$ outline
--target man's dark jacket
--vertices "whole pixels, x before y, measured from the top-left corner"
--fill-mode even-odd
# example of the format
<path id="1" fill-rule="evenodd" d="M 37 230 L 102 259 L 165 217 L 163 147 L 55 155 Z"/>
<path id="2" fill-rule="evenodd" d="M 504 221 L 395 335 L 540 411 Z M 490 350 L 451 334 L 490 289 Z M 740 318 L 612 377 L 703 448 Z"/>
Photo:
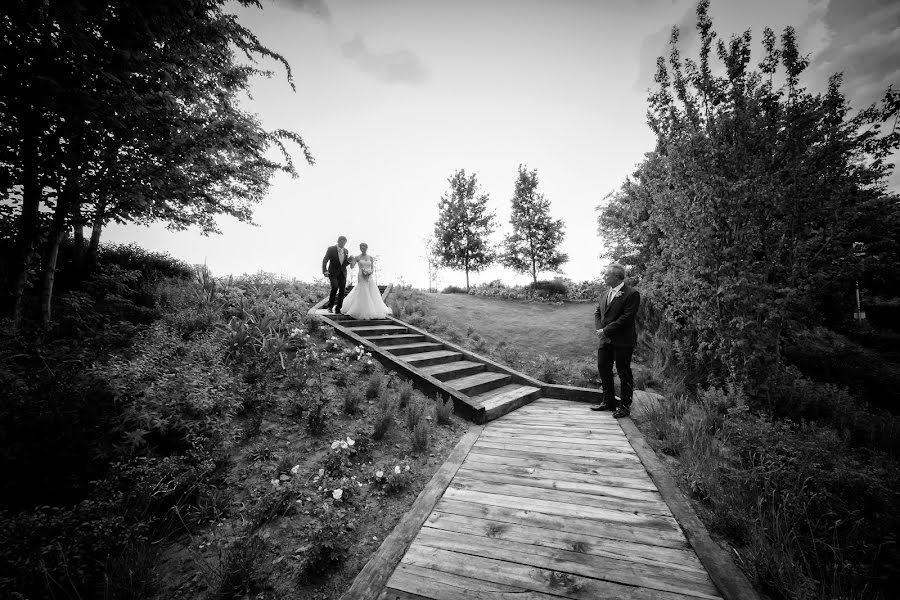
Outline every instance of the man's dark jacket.
<path id="1" fill-rule="evenodd" d="M 612 300 L 608 303 L 608 291 L 604 294 L 595 312 L 595 330 L 603 329 L 605 335 L 601 343 L 611 343 L 615 347 L 621 347 L 636 346 L 637 342 L 636 327 L 636 317 L 640 301 L 639 292 L 626 283 Z"/>

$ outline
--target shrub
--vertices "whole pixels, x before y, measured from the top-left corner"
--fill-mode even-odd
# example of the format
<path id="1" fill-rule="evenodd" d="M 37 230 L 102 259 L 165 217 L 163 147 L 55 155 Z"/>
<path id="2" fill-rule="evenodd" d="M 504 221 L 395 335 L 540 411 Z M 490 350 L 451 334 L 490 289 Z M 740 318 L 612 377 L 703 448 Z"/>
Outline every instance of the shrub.
<path id="1" fill-rule="evenodd" d="M 296 493 L 290 485 L 281 485 L 276 479 L 271 488 L 264 493 L 250 511 L 247 519 L 251 531 L 255 531 L 267 523 L 277 518 L 291 514 L 295 511 L 295 501 Z"/>
<path id="2" fill-rule="evenodd" d="M 564 282 L 558 279 L 552 280 L 540 280 L 529 284 L 528 288 L 541 295 L 549 297 L 554 296 L 565 297 L 568 291 Z"/>
<path id="3" fill-rule="evenodd" d="M 363 398 L 363 394 L 356 387 L 345 391 L 343 398 L 343 410 L 348 415 L 353 415 L 357 413 L 362 402 Z"/>
<path id="4" fill-rule="evenodd" d="M 388 494 L 397 492 L 406 488 L 412 480 L 412 476 L 409 464 L 405 464 L 386 466 L 376 469 L 374 475 L 373 482 L 379 492 Z"/>
<path id="5" fill-rule="evenodd" d="M 569 381 L 568 367 L 562 360 L 554 356 L 542 352 L 538 357 L 537 362 L 537 378 L 547 383 L 565 383 Z"/>
<path id="6" fill-rule="evenodd" d="M 416 425 L 412 433 L 412 446 L 414 451 L 419 452 L 423 452 L 427 450 L 430 443 L 430 425 L 428 421 L 422 418 Z"/>
<path id="7" fill-rule="evenodd" d="M 458 286 L 451 285 L 444 288 L 441 293 L 448 294 L 466 294 L 467 290 Z"/>
<path id="8" fill-rule="evenodd" d="M 298 578 L 301 584 L 324 574 L 333 567 L 341 563 L 347 558 L 352 543 L 352 539 L 348 531 L 349 510 L 342 507 L 338 508 L 326 502 L 312 513 L 312 520 L 307 526 L 306 544 L 302 547 L 303 552 L 298 571 Z"/>
<path id="9" fill-rule="evenodd" d="M 435 397 L 434 414 L 435 421 L 439 424 L 450 424 L 452 419 L 451 418 L 454 409 L 454 405 L 451 398 L 443 399 L 439 396 Z"/>
<path id="10" fill-rule="evenodd" d="M 392 425 L 395 412 L 395 404 L 388 398 L 383 398 L 378 402 L 374 423 L 374 429 L 371 437 L 377 440 L 382 439 Z"/>
<path id="11" fill-rule="evenodd" d="M 193 277 L 194 271 L 192 267 L 183 261 L 174 258 L 167 253 L 152 252 L 133 244 L 124 245 L 112 244 L 104 244 L 100 246 L 98 262 L 105 265 L 116 265 L 124 269 L 138 271 L 144 279 L 153 280 L 169 277 L 188 279 Z"/>
<path id="12" fill-rule="evenodd" d="M 407 408 L 406 419 L 406 423 L 407 429 L 412 433 L 424 415 L 425 409 L 425 405 L 422 401 L 414 400 L 409 403 Z"/>
<path id="13" fill-rule="evenodd" d="M 224 556 L 220 560 L 218 571 L 218 582 L 212 595 L 216 600 L 226 600 L 250 593 L 259 577 L 259 572 L 267 553 L 266 543 L 255 534 L 235 541 L 225 552 Z"/>
<path id="14" fill-rule="evenodd" d="M 326 408 L 328 404 L 328 398 L 323 396 L 314 402 L 313 406 L 309 409 L 307 417 L 307 426 L 309 431 L 312 435 L 317 436 L 324 432 L 327 425 L 327 415 Z"/>
<path id="15" fill-rule="evenodd" d="M 365 391 L 365 397 L 369 399 L 373 399 L 379 396 L 381 392 L 382 380 L 381 374 L 373 373 L 368 380 Z"/>
<path id="16" fill-rule="evenodd" d="M 399 408 L 406 408 L 410 401 L 413 395 L 413 386 L 411 382 L 407 380 L 401 382 L 398 393 Z"/>

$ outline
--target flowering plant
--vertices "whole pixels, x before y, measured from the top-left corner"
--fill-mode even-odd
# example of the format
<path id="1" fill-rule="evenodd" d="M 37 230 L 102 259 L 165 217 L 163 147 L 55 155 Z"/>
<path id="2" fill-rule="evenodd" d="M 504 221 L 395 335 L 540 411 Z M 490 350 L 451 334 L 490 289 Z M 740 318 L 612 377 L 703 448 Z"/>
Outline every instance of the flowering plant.
<path id="1" fill-rule="evenodd" d="M 360 361 L 364 359 L 371 359 L 371 355 L 362 345 L 358 345 L 353 348 L 345 348 L 341 353 L 340 357 L 346 362 L 353 360 Z"/>
<path id="2" fill-rule="evenodd" d="M 408 486 L 412 479 L 412 475 L 409 464 L 404 462 L 400 464 L 392 466 L 378 468 L 374 473 L 373 482 L 379 489 L 381 494 L 396 492 Z"/>

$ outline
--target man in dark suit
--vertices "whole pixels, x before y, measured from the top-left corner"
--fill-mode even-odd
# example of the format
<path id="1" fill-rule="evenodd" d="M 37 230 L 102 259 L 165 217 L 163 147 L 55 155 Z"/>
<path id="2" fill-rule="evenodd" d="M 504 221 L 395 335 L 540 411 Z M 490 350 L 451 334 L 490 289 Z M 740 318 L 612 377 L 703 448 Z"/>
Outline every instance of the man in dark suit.
<path id="1" fill-rule="evenodd" d="M 595 314 L 595 326 L 600 342 L 598 350 L 598 368 L 603 390 L 603 399 L 598 406 L 594 406 L 591 410 L 611 410 L 615 408 L 614 417 L 619 418 L 629 416 L 634 387 L 631 360 L 637 342 L 636 327 L 636 317 L 640 301 L 639 292 L 625 283 L 625 268 L 618 264 L 612 264 L 604 270 L 604 281 L 610 290 L 602 296 Z M 617 407 L 614 390 L 613 365 L 615 365 L 621 384 L 620 401 Z"/>
<path id="2" fill-rule="evenodd" d="M 345 248 L 347 238 L 340 235 L 336 245 L 328 247 L 322 262 L 323 275 L 329 278 L 331 288 L 328 305 L 328 312 L 335 312 L 340 315 L 346 286 L 346 269 L 350 261 L 349 253 Z"/>

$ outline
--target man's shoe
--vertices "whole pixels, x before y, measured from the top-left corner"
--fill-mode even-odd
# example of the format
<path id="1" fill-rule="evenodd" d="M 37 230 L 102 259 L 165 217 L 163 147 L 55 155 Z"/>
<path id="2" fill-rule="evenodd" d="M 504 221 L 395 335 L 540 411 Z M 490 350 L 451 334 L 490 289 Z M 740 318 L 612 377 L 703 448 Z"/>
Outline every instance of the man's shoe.
<path id="1" fill-rule="evenodd" d="M 630 415 L 630 407 L 620 406 L 615 411 L 612 415 L 616 418 L 620 418 L 627 417 Z"/>
<path id="2" fill-rule="evenodd" d="M 591 407 L 591 410 L 596 411 L 602 411 L 613 410 L 613 404 L 605 400 L 601 400 L 599 404 Z"/>
<path id="3" fill-rule="evenodd" d="M 327 310 L 328 313 L 332 313 L 333 315 L 334 311 L 333 308 L 329 307 Z"/>

